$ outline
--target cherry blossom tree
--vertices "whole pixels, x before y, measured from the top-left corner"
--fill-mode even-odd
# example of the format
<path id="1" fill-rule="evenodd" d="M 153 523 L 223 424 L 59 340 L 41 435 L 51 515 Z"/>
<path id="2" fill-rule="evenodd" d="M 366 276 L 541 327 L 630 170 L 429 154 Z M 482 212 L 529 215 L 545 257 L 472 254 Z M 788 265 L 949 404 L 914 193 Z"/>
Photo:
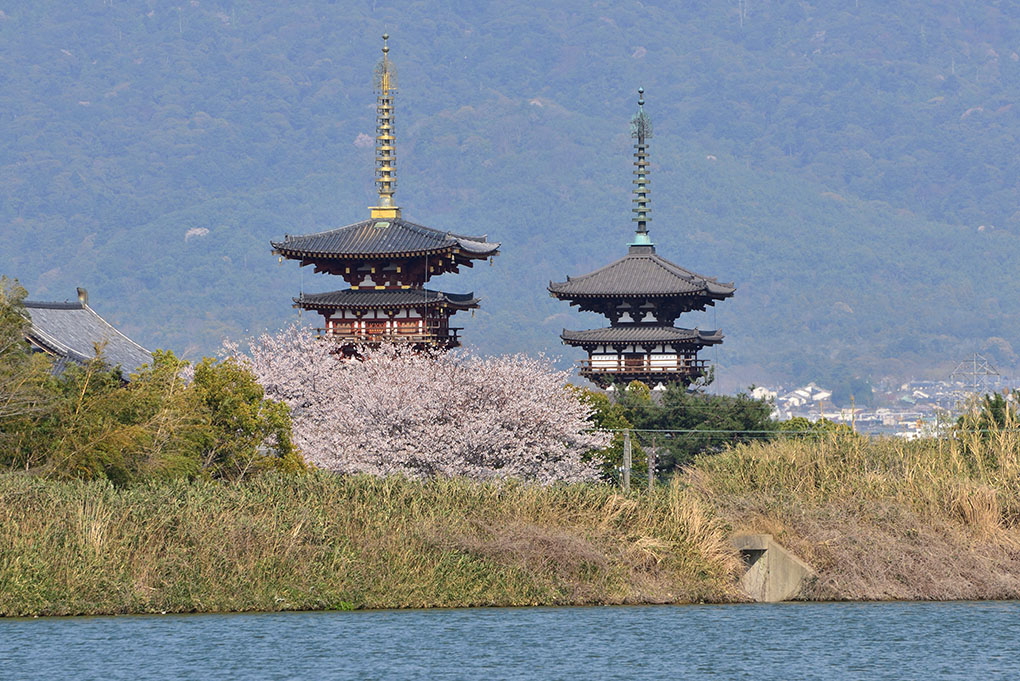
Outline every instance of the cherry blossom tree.
<path id="1" fill-rule="evenodd" d="M 555 370 L 547 360 L 520 355 L 484 358 L 466 353 L 425 353 L 394 345 L 360 349 L 358 359 L 343 359 L 334 344 L 315 338 L 309 330 L 295 326 L 275 335 L 264 335 L 252 341 L 249 355 L 243 356 L 270 398 L 285 402 L 292 412 L 294 439 L 309 463 L 341 473 L 404 474 L 416 477 L 463 476 L 478 480 L 513 477 L 546 483 L 596 480 L 600 462 L 585 460 L 584 453 L 607 446 L 609 435 L 591 430 L 592 408 L 565 387 L 569 372 Z M 227 349 L 239 355 L 237 345 Z"/>

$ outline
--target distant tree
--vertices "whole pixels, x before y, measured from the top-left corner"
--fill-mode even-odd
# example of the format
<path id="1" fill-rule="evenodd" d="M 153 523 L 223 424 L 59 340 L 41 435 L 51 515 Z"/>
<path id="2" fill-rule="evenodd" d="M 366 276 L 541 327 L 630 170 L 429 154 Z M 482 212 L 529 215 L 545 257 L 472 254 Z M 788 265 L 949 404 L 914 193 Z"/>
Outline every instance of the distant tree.
<path id="1" fill-rule="evenodd" d="M 819 439 L 836 435 L 850 435 L 854 432 L 849 425 L 836 422 L 823 418 L 816 421 L 812 421 L 804 417 L 794 417 L 788 420 L 776 422 L 775 427 L 777 436 L 801 439 Z"/>
<path id="2" fill-rule="evenodd" d="M 521 355 L 483 358 L 464 353 L 434 354 L 386 344 L 377 349 L 361 348 L 358 359 L 342 360 L 334 345 L 315 338 L 307 328 L 292 327 L 276 335 L 263 335 L 251 343 L 250 356 L 242 357 L 235 345 L 231 348 L 255 374 L 269 396 L 290 405 L 296 444 L 312 464 L 341 473 L 402 474 L 418 477 L 518 478 L 546 483 L 593 480 L 598 477 L 599 461 L 586 453 L 606 446 L 609 436 L 591 431 L 593 408 L 565 386 L 567 372 L 553 370 L 546 361 Z"/>
<path id="3" fill-rule="evenodd" d="M 22 353 L 25 345 L 25 334 L 30 325 L 24 311 L 23 301 L 26 295 L 26 291 L 16 279 L 10 279 L 5 275 L 0 277 L 0 358 L 5 359 Z"/>
<path id="4" fill-rule="evenodd" d="M 870 380 L 860 375 L 858 367 L 844 363 L 835 363 L 830 360 L 828 364 L 817 367 L 812 374 L 804 375 L 805 380 L 812 380 L 832 391 L 831 403 L 843 407 L 850 407 L 852 403 L 859 407 L 866 407 L 873 406 L 874 392 Z"/>
<path id="5" fill-rule="evenodd" d="M 0 447 L 4 440 L 9 440 L 22 421 L 46 408 L 48 396 L 43 387 L 50 364 L 47 358 L 31 353 L 26 342 L 26 334 L 30 326 L 22 303 L 26 293 L 17 281 L 1 276 L 0 281 Z"/>
<path id="6" fill-rule="evenodd" d="M 625 408 L 618 402 L 614 401 L 605 393 L 578 387 L 572 387 L 579 400 L 587 404 L 594 410 L 589 420 L 596 429 L 605 431 L 611 434 L 611 439 L 605 448 L 589 451 L 584 457 L 589 460 L 594 459 L 600 462 L 601 477 L 608 481 L 618 481 L 622 470 L 625 430 L 633 428 L 633 424 L 627 418 Z M 641 446 L 638 433 L 632 433 L 632 471 L 635 476 L 644 476 L 647 472 L 647 459 L 645 450 Z"/>
<path id="7" fill-rule="evenodd" d="M 190 454 L 197 469 L 190 472 L 193 476 L 239 479 L 251 473 L 269 470 L 296 472 L 304 469 L 304 463 L 293 443 L 289 410 L 285 404 L 266 397 L 265 391 L 248 368 L 231 358 L 218 361 L 206 357 L 193 368 L 193 378 L 186 393 L 189 401 L 183 413 L 197 419 L 197 424 L 181 433 L 191 446 L 181 446 L 179 450 Z"/>
<path id="8" fill-rule="evenodd" d="M 978 433 L 986 437 L 990 434 L 1004 429 L 1020 427 L 1020 416 L 1016 399 L 1019 395 L 1014 391 L 1009 397 L 999 393 L 986 394 L 972 404 L 965 413 L 958 417 L 956 424 L 957 430 Z"/>
<path id="9" fill-rule="evenodd" d="M 775 427 L 771 417 L 771 406 L 767 401 L 754 399 L 742 393 L 734 397 L 705 393 L 706 383 L 702 383 L 689 390 L 678 384 L 670 385 L 656 400 L 644 384 L 636 383 L 623 392 L 618 401 L 627 419 L 637 428 L 649 431 L 662 431 L 656 436 L 657 454 L 660 470 L 671 471 L 688 464 L 696 455 L 721 451 L 725 446 L 770 437 Z M 647 447 L 650 442 L 650 433 L 641 433 L 641 443 Z"/>

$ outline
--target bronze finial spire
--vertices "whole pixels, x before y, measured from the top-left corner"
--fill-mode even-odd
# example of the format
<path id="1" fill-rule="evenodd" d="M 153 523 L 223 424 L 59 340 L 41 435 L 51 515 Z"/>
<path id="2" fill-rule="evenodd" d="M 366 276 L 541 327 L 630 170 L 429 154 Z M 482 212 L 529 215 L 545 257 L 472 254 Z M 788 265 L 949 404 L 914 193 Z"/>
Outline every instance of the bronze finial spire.
<path id="1" fill-rule="evenodd" d="M 393 197 L 396 186 L 396 165 L 394 123 L 394 97 L 397 87 L 396 70 L 388 58 L 388 34 L 383 34 L 382 57 L 375 69 L 375 80 L 374 85 L 377 92 L 376 180 L 380 203 L 370 209 L 372 218 L 400 218 L 400 209 L 394 204 Z"/>
<path id="2" fill-rule="evenodd" d="M 637 178 L 632 182 L 635 186 L 633 190 L 634 197 L 632 201 L 637 206 L 631 210 L 636 214 L 632 221 L 637 222 L 636 236 L 631 246 L 651 246 L 652 243 L 648 235 L 647 224 L 650 220 L 650 181 L 648 177 L 649 169 L 647 140 L 652 137 L 652 127 L 650 119 L 643 109 L 644 101 L 643 88 L 639 88 L 638 111 L 631 120 L 631 136 L 636 139 L 634 159 L 635 169 L 634 174 Z"/>

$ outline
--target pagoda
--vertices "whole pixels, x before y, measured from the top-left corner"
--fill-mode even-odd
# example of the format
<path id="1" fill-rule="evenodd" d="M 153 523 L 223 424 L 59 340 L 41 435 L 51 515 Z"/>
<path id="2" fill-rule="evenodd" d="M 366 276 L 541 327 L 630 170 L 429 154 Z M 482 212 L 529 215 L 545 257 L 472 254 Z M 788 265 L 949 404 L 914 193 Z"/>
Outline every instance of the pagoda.
<path id="1" fill-rule="evenodd" d="M 588 359 L 581 362 L 580 374 L 603 388 L 611 388 L 614 383 L 638 380 L 660 390 L 670 383 L 689 384 L 706 373 L 707 362 L 697 358 L 702 347 L 722 343 L 721 331 L 679 328 L 673 325 L 682 313 L 706 308 L 733 295 L 735 286 L 687 270 L 658 255 L 648 232 L 650 217 L 649 159 L 648 142 L 652 135 L 651 121 L 644 110 L 643 89 L 639 89 L 638 111 L 631 121 L 631 134 L 635 141 L 633 221 L 637 223 L 636 233 L 625 256 L 593 272 L 548 285 L 551 295 L 583 310 L 602 314 L 610 320 L 609 328 L 577 331 L 563 330 L 561 337 L 564 344 L 580 347 L 587 351 Z"/>
<path id="2" fill-rule="evenodd" d="M 479 299 L 471 293 L 449 293 L 425 288 L 430 277 L 459 271 L 460 266 L 472 267 L 475 260 L 491 258 L 499 253 L 499 243 L 488 242 L 485 236 L 470 237 L 430 228 L 402 219 L 401 210 L 395 203 L 396 173 L 394 102 L 397 85 L 395 68 L 388 57 L 388 35 L 383 35 L 382 58 L 376 67 L 377 115 L 375 180 L 378 190 L 378 205 L 369 208 L 369 219 L 325 232 L 298 236 L 288 235 L 281 241 L 271 241 L 274 254 L 300 262 L 301 266 L 312 265 L 315 272 L 341 276 L 350 288 L 319 293 L 302 293 L 294 300 L 294 307 L 319 313 L 324 321 L 316 333 L 336 339 L 345 348 L 389 342 L 401 342 L 444 350 L 459 346 L 458 328 L 450 326 L 450 317 L 458 311 L 478 308 Z"/>

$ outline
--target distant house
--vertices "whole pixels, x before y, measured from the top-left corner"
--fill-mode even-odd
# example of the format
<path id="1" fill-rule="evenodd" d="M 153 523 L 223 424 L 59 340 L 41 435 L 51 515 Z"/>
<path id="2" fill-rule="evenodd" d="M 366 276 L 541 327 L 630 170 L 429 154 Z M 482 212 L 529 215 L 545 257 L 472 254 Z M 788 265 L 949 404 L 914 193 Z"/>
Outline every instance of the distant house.
<path id="1" fill-rule="evenodd" d="M 756 386 L 751 392 L 751 397 L 758 400 L 770 400 L 775 401 L 778 397 L 778 392 L 762 386 Z"/>
<path id="2" fill-rule="evenodd" d="M 790 409 L 800 408 L 813 402 L 830 401 L 833 393 L 829 390 L 821 388 L 812 382 L 805 386 L 794 390 L 778 398 L 778 402 L 784 407 Z"/>
<path id="3" fill-rule="evenodd" d="M 78 288 L 78 299 L 74 302 L 59 302 L 25 301 L 24 306 L 31 322 L 31 327 L 27 334 L 27 339 L 33 349 L 56 357 L 55 374 L 61 372 L 68 362 L 84 364 L 96 357 L 97 349 L 101 350 L 103 359 L 111 366 L 119 366 L 124 379 L 144 365 L 152 362 L 152 353 L 132 340 L 112 326 L 88 305 L 88 295 L 86 289 Z"/>

